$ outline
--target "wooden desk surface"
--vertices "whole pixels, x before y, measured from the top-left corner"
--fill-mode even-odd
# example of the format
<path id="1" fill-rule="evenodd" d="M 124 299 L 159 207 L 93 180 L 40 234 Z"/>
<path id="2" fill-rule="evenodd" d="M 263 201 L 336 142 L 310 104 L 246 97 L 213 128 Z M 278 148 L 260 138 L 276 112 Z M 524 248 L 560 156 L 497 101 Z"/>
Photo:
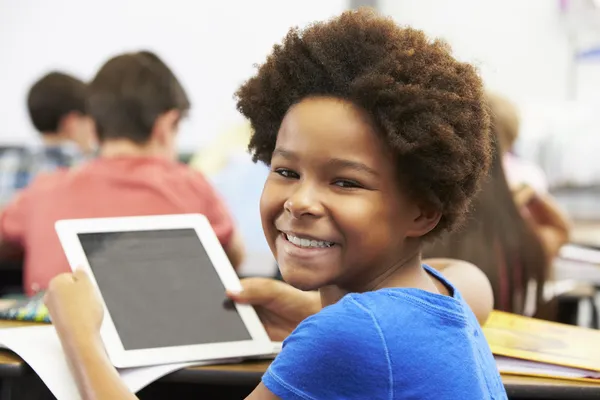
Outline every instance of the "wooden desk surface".
<path id="1" fill-rule="evenodd" d="M 258 360 L 245 362 L 240 364 L 228 364 L 194 367 L 178 371 L 161 379 L 162 382 L 226 385 L 257 385 L 260 381 L 261 377 L 270 364 L 270 360 Z M 515 376 L 503 376 L 502 378 L 510 398 L 537 399 L 579 399 L 583 400 L 600 398 L 600 384 L 586 383 L 539 378 Z M 23 361 L 16 355 L 6 350 L 0 349 L 0 378 L 19 376 L 29 370 Z M 31 323 L 23 323 L 8 321 L 0 321 L 0 328 L 27 326 L 31 326 Z"/>

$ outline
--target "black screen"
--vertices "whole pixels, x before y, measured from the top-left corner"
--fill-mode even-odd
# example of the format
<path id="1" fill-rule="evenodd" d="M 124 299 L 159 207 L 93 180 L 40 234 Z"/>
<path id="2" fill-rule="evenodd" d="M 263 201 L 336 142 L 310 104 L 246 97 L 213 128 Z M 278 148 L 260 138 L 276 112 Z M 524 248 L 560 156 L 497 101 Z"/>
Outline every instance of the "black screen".
<path id="1" fill-rule="evenodd" d="M 194 229 L 176 229 L 172 230 L 97 233 L 85 233 L 78 236 L 123 345 L 126 350 L 212 343 L 229 341 L 250 340 L 250 335 L 235 308 L 225 306 L 225 289 Z"/>

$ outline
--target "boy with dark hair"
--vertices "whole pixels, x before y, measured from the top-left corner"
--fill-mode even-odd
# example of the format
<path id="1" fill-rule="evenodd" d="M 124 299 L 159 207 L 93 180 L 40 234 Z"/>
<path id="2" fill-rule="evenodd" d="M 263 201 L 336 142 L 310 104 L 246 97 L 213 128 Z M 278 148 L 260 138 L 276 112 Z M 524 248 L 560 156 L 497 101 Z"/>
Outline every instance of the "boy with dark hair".
<path id="1" fill-rule="evenodd" d="M 0 204 L 4 204 L 14 196 L 15 192 L 27 186 L 38 173 L 51 171 L 63 167 L 70 167 L 82 161 L 84 154 L 94 151 L 96 141 L 93 121 L 86 113 L 86 83 L 72 76 L 56 71 L 47 74 L 33 84 L 28 93 L 27 102 L 28 113 L 31 121 L 36 130 L 41 134 L 42 146 L 16 148 L 5 150 L 0 157 Z"/>
<path id="2" fill-rule="evenodd" d="M 100 142 L 100 153 L 98 158 L 75 169 L 58 171 L 38 178 L 13 201 L 6 208 L 0 216 L 0 236 L 2 241 L 25 249 L 25 290 L 29 294 L 45 289 L 49 281 L 58 274 L 70 270 L 54 229 L 54 223 L 61 219 L 192 213 L 200 213 L 206 215 L 234 266 L 238 267 L 243 256 L 243 249 L 232 220 L 221 200 L 203 176 L 176 161 L 176 139 L 179 121 L 185 116 L 190 106 L 186 93 L 170 69 L 154 54 L 147 52 L 121 54 L 109 60 L 99 71 L 88 87 L 87 109 L 95 121 Z"/>

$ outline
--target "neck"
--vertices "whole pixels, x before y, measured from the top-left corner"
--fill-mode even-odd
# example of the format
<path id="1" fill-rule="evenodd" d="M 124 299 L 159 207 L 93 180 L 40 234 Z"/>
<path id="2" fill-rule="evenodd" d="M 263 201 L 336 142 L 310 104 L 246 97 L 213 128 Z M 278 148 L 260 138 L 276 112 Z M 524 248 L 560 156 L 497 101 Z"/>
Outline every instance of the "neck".
<path id="1" fill-rule="evenodd" d="M 60 145 L 70 141 L 69 138 L 59 132 L 44 132 L 42 135 L 42 141 L 45 145 L 49 146 Z"/>
<path id="2" fill-rule="evenodd" d="M 174 156 L 166 149 L 151 142 L 146 143 L 141 145 L 127 139 L 111 139 L 103 142 L 101 146 L 100 155 L 102 157 L 108 158 L 125 157 L 152 157 L 173 160 Z"/>
<path id="3" fill-rule="evenodd" d="M 406 246 L 413 250 L 406 252 L 405 256 L 392 263 L 384 264 L 392 267 L 380 268 L 372 268 L 369 272 L 378 272 L 370 277 L 356 275 L 351 277 L 351 282 L 323 287 L 319 290 L 323 307 L 336 303 L 344 296 L 349 293 L 360 293 L 387 288 L 403 287 L 408 288 L 416 288 L 436 293 L 440 293 L 430 276 L 422 267 L 421 260 L 421 247 L 419 243 L 416 243 L 412 246 Z"/>

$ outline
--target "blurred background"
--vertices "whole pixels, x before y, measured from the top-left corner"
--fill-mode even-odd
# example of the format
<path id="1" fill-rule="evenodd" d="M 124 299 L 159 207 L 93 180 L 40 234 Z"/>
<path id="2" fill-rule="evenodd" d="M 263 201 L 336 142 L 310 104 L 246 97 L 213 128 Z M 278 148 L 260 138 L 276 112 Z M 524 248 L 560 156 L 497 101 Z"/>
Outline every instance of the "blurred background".
<path id="1" fill-rule="evenodd" d="M 309 22 L 333 16 L 347 8 L 362 5 L 374 6 L 398 21 L 425 30 L 429 35 L 446 39 L 452 46 L 458 58 L 475 63 L 490 88 L 499 90 L 518 105 L 522 113 L 522 133 L 517 146 L 522 156 L 539 162 L 547 174 L 552 187 L 577 186 L 594 186 L 600 178 L 600 164 L 589 166 L 600 144 L 592 133 L 597 124 L 595 110 L 600 100 L 600 2 L 589 0 L 483 0 L 459 0 L 448 2 L 441 0 L 380 0 L 364 1 L 334 0 L 278 1 L 274 0 L 199 2 L 180 0 L 146 2 L 139 0 L 108 0 L 101 3 L 70 0 L 13 2 L 2 0 L 0 4 L 0 49 L 3 61 L 0 65 L 0 106 L 3 111 L 3 123 L 0 132 L 0 144 L 25 144 L 38 139 L 29 122 L 25 106 L 26 94 L 32 82 L 47 71 L 59 69 L 84 79 L 91 79 L 98 68 L 109 57 L 129 50 L 148 49 L 156 52 L 170 65 L 190 95 L 193 106 L 190 117 L 182 127 L 178 145 L 182 153 L 192 153 L 216 139 L 219 134 L 241 121 L 232 98 L 234 90 L 253 73 L 254 64 L 262 61 L 275 43 L 283 37 L 290 26 L 304 26 Z"/>
<path id="2" fill-rule="evenodd" d="M 545 173 L 549 190 L 574 221 L 573 239 L 582 243 L 600 246 L 600 137 L 597 132 L 600 120 L 600 1 L 586 0 L 355 0 L 318 0 L 290 1 L 272 0 L 195 2 L 186 0 L 155 1 L 129 0 L 94 2 L 70 0 L 25 0 L 17 2 L 0 0 L 0 108 L 2 112 L 0 143 L 2 147 L 28 146 L 40 140 L 27 115 L 26 99 L 29 88 L 42 75 L 53 70 L 61 70 L 88 81 L 106 60 L 117 53 L 146 49 L 155 52 L 170 66 L 188 92 L 192 105 L 190 116 L 182 125 L 177 145 L 181 161 L 188 162 L 205 173 L 225 199 L 241 228 L 249 253 L 269 258 L 270 254 L 261 234 L 258 217 L 258 198 L 267 170 L 261 166 L 251 168 L 244 150 L 248 136 L 248 127 L 235 108 L 233 93 L 292 26 L 302 27 L 313 21 L 327 19 L 350 7 L 371 6 L 392 17 L 400 24 L 407 24 L 447 41 L 459 59 L 474 63 L 479 68 L 487 86 L 510 99 L 518 108 L 521 120 L 520 133 L 513 151 L 521 158 L 538 166 Z M 244 272 L 267 274 L 264 259 L 246 262 Z"/>

